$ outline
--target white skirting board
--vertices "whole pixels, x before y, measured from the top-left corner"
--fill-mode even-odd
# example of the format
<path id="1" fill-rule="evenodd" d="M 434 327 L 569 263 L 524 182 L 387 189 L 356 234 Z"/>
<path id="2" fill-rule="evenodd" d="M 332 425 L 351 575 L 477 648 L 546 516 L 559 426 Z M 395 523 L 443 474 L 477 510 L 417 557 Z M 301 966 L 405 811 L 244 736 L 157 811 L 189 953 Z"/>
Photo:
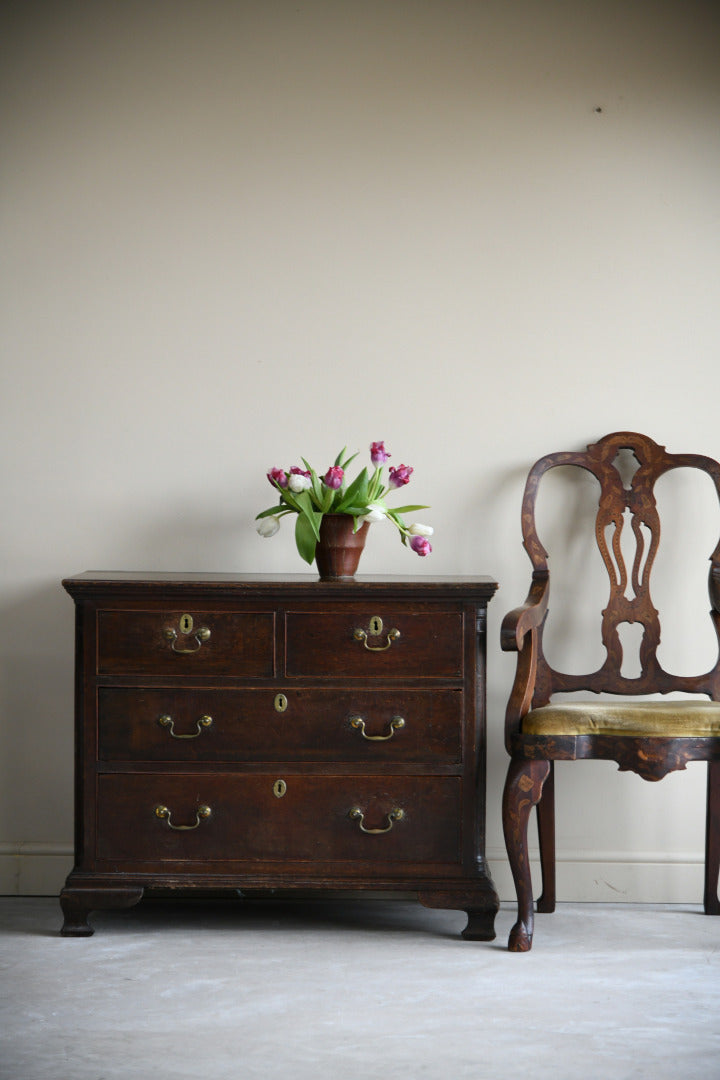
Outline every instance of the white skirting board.
<path id="1" fill-rule="evenodd" d="M 703 853 L 621 852 L 569 852 L 557 853 L 556 876 L 556 893 L 558 902 L 687 903 L 702 904 L 704 860 Z M 516 897 L 509 865 L 504 851 L 488 850 L 488 865 L 501 901 L 514 901 Z M 530 853 L 533 893 L 536 898 L 541 893 L 541 879 L 539 863 Z"/>
<path id="2" fill-rule="evenodd" d="M 703 853 L 619 852 L 589 852 L 557 852 L 557 901 L 580 902 L 701 903 L 703 890 Z M 14 845 L 3 842 L 0 846 L 0 895 L 52 896 L 58 894 L 73 863 L 72 845 L 56 843 L 27 843 Z M 488 850 L 488 866 L 502 902 L 514 901 L 515 894 L 508 862 L 504 850 Z M 531 863 L 535 896 L 540 892 L 540 875 L 538 862 L 534 858 Z"/>
<path id="3" fill-rule="evenodd" d="M 0 895 L 40 896 L 57 895 L 73 865 L 73 848 L 71 844 L 29 842 L 20 844 L 0 843 Z"/>

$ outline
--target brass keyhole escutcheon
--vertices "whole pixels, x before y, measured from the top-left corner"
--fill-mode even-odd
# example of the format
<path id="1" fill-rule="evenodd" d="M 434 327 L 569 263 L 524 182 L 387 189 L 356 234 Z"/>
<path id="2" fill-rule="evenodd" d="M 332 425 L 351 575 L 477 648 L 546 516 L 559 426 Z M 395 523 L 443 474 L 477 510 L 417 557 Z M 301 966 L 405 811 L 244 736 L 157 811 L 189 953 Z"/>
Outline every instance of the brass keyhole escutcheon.
<path id="1" fill-rule="evenodd" d="M 192 616 L 188 614 L 182 614 L 180 621 L 180 627 L 182 634 L 191 634 L 194 624 Z"/>
<path id="2" fill-rule="evenodd" d="M 275 710 L 279 713 L 285 712 L 288 706 L 288 701 L 286 696 L 282 693 L 278 693 L 275 697 L 274 702 L 274 706 Z"/>
<path id="3" fill-rule="evenodd" d="M 372 616 L 369 621 L 369 633 L 374 636 L 378 636 L 382 634 L 383 628 L 383 620 L 378 616 Z"/>
<path id="4" fill-rule="evenodd" d="M 285 795 L 287 790 L 287 786 L 286 782 L 282 779 L 277 779 L 273 785 L 273 793 L 276 798 L 281 798 Z"/>

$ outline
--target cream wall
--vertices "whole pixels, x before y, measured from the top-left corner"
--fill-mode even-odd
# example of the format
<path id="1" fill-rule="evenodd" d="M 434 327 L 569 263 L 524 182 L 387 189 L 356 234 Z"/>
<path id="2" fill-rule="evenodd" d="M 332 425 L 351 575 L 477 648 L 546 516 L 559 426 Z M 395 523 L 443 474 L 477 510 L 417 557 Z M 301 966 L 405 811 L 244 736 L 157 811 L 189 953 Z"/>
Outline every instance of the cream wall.
<path id="1" fill-rule="evenodd" d="M 0 45 L 2 161 L 2 439 L 0 892 L 53 892 L 70 867 L 72 834 L 72 605 L 58 581 L 82 569 L 302 570 L 288 528 L 268 542 L 254 533 L 253 515 L 270 501 L 265 469 L 305 456 L 324 467 L 344 444 L 361 449 L 383 437 L 398 462 L 414 464 L 413 498 L 433 504 L 422 516 L 436 527 L 435 553 L 422 563 L 375 525 L 362 563 L 366 572 L 491 573 L 502 583 L 489 617 L 489 858 L 501 895 L 512 896 L 501 837 L 499 803 L 505 768 L 501 721 L 515 663 L 497 647 L 501 616 L 525 597 L 530 567 L 519 540 L 519 504 L 526 470 L 545 451 L 579 447 L 610 431 L 634 427 L 673 449 L 720 455 L 717 425 L 720 258 L 719 22 L 716 5 L 695 0 L 535 0 L 269 0 L 246 2 L 5 3 Z M 700 901 L 705 768 L 697 765 L 654 786 L 597 763 L 559 768 L 559 888 L 562 898 Z M 697 647 L 713 655 L 714 641 L 676 639 L 679 663 Z M 704 560 L 715 540 L 703 545 L 697 605 L 707 611 Z M 695 515 L 691 532 L 709 538 L 718 520 Z M 659 589 L 677 580 L 677 560 L 662 568 Z"/>

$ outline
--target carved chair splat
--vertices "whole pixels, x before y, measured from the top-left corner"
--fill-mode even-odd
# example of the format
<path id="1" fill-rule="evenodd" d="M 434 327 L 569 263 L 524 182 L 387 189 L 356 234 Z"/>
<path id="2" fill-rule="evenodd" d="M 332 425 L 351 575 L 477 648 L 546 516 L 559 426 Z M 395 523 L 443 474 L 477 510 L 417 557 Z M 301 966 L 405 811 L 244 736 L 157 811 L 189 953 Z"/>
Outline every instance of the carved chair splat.
<path id="1" fill-rule="evenodd" d="M 537 808 L 543 890 L 536 910 L 549 913 L 555 908 L 554 764 L 555 760 L 608 759 L 650 781 L 660 780 L 671 771 L 684 769 L 689 761 L 708 761 L 708 777 L 704 908 L 707 914 L 720 914 L 717 883 L 720 870 L 720 651 L 711 670 L 695 676 L 669 674 L 659 663 L 660 621 L 650 593 L 650 579 L 660 540 L 660 524 L 654 491 L 657 479 L 676 468 L 697 468 L 711 477 L 720 500 L 720 464 L 711 458 L 693 454 L 670 454 L 646 435 L 618 431 L 603 438 L 583 452 L 560 452 L 541 458 L 529 472 L 522 504 L 522 536 L 533 567 L 531 586 L 525 604 L 506 615 L 501 628 L 501 647 L 518 653 L 516 673 L 506 712 L 506 747 L 511 757 L 503 797 L 503 829 L 518 900 L 518 918 L 509 936 L 510 951 L 528 951 L 532 944 L 534 921 L 527 832 L 531 809 Z M 602 613 L 601 636 L 606 658 L 595 672 L 577 675 L 555 670 L 543 653 L 543 634 L 547 620 L 550 577 L 547 553 L 537 534 L 535 508 L 540 479 L 552 468 L 570 465 L 589 471 L 601 485 L 594 533 L 610 582 L 609 600 Z M 619 631 L 623 624 L 640 625 L 639 675 L 623 674 L 623 648 Z M 720 541 L 710 557 L 710 617 L 720 644 Z M 554 696 L 580 691 L 622 697 L 626 700 L 555 702 Z M 634 536 L 634 556 L 629 566 L 620 539 L 629 526 Z M 675 692 L 697 696 L 686 700 L 634 700 L 640 695 L 665 695 Z M 628 471 L 626 453 L 630 451 L 632 468 Z"/>

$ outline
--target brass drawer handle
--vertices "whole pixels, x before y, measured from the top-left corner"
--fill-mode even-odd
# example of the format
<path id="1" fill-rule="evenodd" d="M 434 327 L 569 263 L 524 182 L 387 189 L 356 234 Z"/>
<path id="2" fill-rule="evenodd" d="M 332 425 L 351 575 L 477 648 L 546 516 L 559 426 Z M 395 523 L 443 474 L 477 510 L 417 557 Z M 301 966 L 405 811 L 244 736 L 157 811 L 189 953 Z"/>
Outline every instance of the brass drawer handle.
<path id="1" fill-rule="evenodd" d="M 349 812 L 348 816 L 353 820 L 357 821 L 360 829 L 364 833 L 371 835 L 376 835 L 388 833 L 392 829 L 393 825 L 396 821 L 400 821 L 405 817 L 405 813 L 403 809 L 397 807 L 392 809 L 388 815 L 388 823 L 385 828 L 369 829 L 364 826 L 364 814 L 359 807 L 353 807 Z"/>
<path id="2" fill-rule="evenodd" d="M 356 716 L 351 719 L 350 723 L 353 728 L 360 731 L 363 738 L 369 741 L 387 741 L 393 737 L 395 733 L 405 727 L 405 719 L 400 716 L 394 717 L 391 722 L 389 734 L 383 735 L 367 735 L 365 727 L 365 722 L 362 717 Z"/>
<path id="3" fill-rule="evenodd" d="M 171 716 L 167 714 L 163 714 L 158 719 L 158 723 L 163 727 L 169 730 L 170 736 L 176 739 L 195 739 L 201 734 L 203 730 L 211 726 L 213 722 L 213 718 L 207 714 L 200 717 L 196 722 L 196 732 L 187 734 L 177 734 L 174 730 L 174 722 Z"/>
<path id="4" fill-rule="evenodd" d="M 176 831 L 190 831 L 196 829 L 200 824 L 202 820 L 206 820 L 210 817 L 212 812 L 210 807 L 206 805 L 202 805 L 196 809 L 196 814 L 195 823 L 191 825 L 176 825 L 171 822 L 171 812 L 165 805 L 156 805 L 154 813 L 160 819 L 165 820 L 170 828 Z"/>
<path id="5" fill-rule="evenodd" d="M 180 632 L 184 638 L 192 636 L 196 643 L 193 647 L 178 646 L 178 632 L 173 628 L 166 628 L 163 635 L 171 644 L 172 651 L 178 654 L 192 654 L 198 652 L 204 642 L 208 641 L 212 635 L 208 627 L 200 627 L 193 631 L 193 618 L 189 615 L 183 615 L 180 620 Z"/>
<path id="6" fill-rule="evenodd" d="M 360 628 L 356 628 L 353 635 L 355 640 L 362 642 L 368 651 L 384 651 L 390 647 L 394 641 L 401 637 L 400 630 L 393 628 L 387 633 L 386 645 L 372 646 L 368 643 L 368 633 L 364 630 Z"/>

